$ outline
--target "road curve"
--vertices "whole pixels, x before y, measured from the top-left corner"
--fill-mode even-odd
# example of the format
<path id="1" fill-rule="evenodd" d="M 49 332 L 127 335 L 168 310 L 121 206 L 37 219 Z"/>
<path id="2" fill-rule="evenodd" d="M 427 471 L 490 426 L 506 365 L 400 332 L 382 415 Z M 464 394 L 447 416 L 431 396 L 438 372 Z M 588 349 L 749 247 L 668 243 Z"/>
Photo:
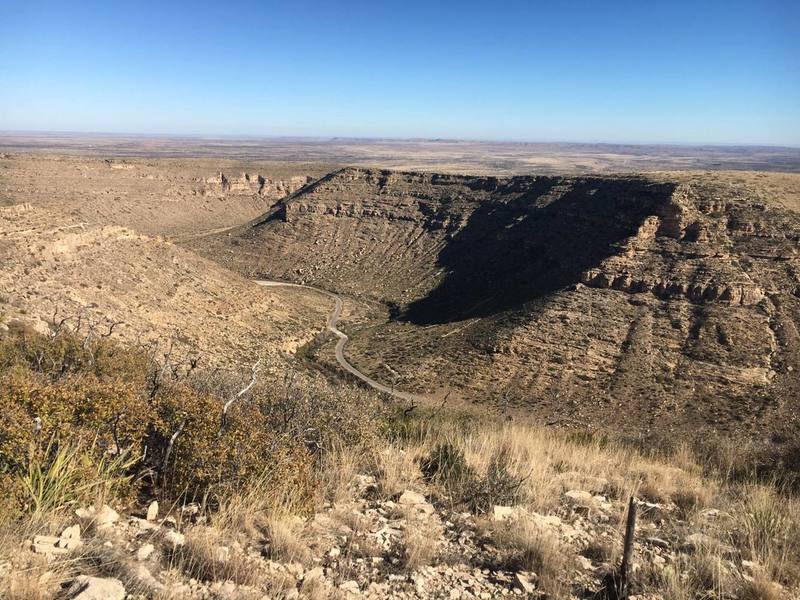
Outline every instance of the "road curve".
<path id="1" fill-rule="evenodd" d="M 333 333 L 338 339 L 335 349 L 335 357 L 341 367 L 374 389 L 398 399 L 410 402 L 420 402 L 422 398 L 414 394 L 398 391 L 373 379 L 356 368 L 347 360 L 344 354 L 344 348 L 349 340 L 348 336 L 337 328 L 338 323 L 343 307 L 343 301 L 339 295 L 317 287 L 307 285 L 265 280 L 255 280 L 256 284 L 267 287 L 290 287 L 305 288 L 332 298 L 335 303 L 334 307 L 327 320 L 327 329 Z"/>

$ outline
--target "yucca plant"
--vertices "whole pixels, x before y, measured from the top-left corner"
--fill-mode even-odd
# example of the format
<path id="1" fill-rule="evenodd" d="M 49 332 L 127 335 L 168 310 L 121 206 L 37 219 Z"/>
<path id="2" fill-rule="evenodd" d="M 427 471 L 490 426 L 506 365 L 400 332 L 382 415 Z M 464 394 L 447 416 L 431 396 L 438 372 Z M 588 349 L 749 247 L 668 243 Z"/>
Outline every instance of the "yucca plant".
<path id="1" fill-rule="evenodd" d="M 34 513 L 45 513 L 60 507 L 75 498 L 85 484 L 81 484 L 79 451 L 77 447 L 66 444 L 59 444 L 53 436 L 42 450 L 32 445 L 26 470 L 20 476 L 22 484 L 28 495 L 30 510 Z"/>
<path id="2" fill-rule="evenodd" d="M 30 511 L 34 513 L 44 513 L 56 510 L 71 502 L 80 501 L 103 503 L 113 498 L 130 484 L 133 478 L 132 467 L 140 460 L 128 450 L 122 450 L 113 455 L 97 451 L 95 441 L 87 448 L 79 442 L 60 442 L 52 436 L 44 448 L 31 447 L 26 470 L 19 476 L 28 497 Z"/>

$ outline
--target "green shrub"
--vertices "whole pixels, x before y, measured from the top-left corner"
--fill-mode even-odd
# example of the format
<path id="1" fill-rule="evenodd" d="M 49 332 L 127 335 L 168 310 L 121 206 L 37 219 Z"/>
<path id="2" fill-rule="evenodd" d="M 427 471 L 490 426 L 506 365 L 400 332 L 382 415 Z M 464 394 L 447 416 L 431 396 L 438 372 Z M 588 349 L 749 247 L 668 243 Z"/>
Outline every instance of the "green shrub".
<path id="1" fill-rule="evenodd" d="M 438 443 L 429 456 L 420 460 L 420 468 L 427 480 L 441 487 L 454 505 L 463 506 L 476 513 L 484 513 L 490 511 L 494 505 L 512 505 L 518 503 L 521 498 L 521 490 L 524 479 L 512 473 L 510 469 L 510 457 L 508 451 L 504 449 L 497 453 L 490 461 L 485 474 L 480 474 L 467 463 L 463 450 L 450 442 Z"/>
<path id="2" fill-rule="evenodd" d="M 317 455 L 336 444 L 367 444 L 376 438 L 384 412 L 372 394 L 349 386 L 335 387 L 321 378 L 303 377 L 283 387 L 274 381 L 262 381 L 231 406 L 222 428 L 222 405 L 244 386 L 241 381 L 193 372 L 191 378 L 164 368 L 144 349 L 123 347 L 106 337 L 88 338 L 65 329 L 50 337 L 16 326 L 0 337 L 0 409 L 4 418 L 0 423 L 0 508 L 6 516 L 25 510 L 50 510 L 73 500 L 135 492 L 137 483 L 144 481 L 168 500 L 197 499 L 216 505 L 232 492 L 256 481 L 271 488 L 270 501 L 288 503 L 300 510 L 310 507 L 313 496 L 313 468 Z"/>

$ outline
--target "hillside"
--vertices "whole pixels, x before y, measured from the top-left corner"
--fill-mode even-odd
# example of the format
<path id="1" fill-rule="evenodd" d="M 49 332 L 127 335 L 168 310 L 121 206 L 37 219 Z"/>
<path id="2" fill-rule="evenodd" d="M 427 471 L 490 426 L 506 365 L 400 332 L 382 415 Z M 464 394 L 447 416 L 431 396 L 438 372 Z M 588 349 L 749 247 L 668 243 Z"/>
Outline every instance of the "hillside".
<path id="1" fill-rule="evenodd" d="M 69 216 L 83 223 L 127 226 L 143 234 L 170 237 L 183 237 L 240 224 L 256 217 L 286 195 L 328 172 L 329 167 L 321 164 L 239 161 L 227 159 L 201 159 L 89 158 L 55 155 L 0 154 L 0 206 L 26 203 L 38 207 L 54 209 L 60 216 Z"/>
<path id="2" fill-rule="evenodd" d="M 156 342 L 166 349 L 170 339 L 175 341 L 176 354 L 200 356 L 203 364 L 239 369 L 262 357 L 269 362 L 279 361 L 283 353 L 293 353 L 323 327 L 330 305 L 329 299 L 288 289 L 265 290 L 235 274 L 166 241 L 115 225 L 87 225 L 42 208 L 27 206 L 0 207 L 0 330 L 17 320 L 43 332 L 52 331 L 66 317 L 68 327 L 95 322 L 99 336 L 115 323 L 113 334 L 131 342 Z"/>
<path id="3" fill-rule="evenodd" d="M 380 380 L 392 377 L 407 389 L 468 401 L 563 426 L 611 427 L 633 437 L 671 432 L 742 431 L 764 438 L 765 427 L 778 443 L 796 435 L 798 376 L 798 241 L 800 237 L 797 175 L 668 173 L 645 176 L 562 177 L 473 177 L 344 169 L 307 186 L 252 223 L 194 247 L 248 276 L 299 281 L 383 303 L 384 310 L 348 332 L 353 341 L 347 350 L 352 362 Z"/>

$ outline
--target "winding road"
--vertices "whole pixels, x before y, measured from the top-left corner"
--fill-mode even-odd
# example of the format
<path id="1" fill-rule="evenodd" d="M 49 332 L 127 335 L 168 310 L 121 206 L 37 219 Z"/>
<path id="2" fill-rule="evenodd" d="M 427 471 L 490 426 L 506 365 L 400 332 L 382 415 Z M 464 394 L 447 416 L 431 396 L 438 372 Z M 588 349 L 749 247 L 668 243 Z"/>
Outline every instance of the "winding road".
<path id="1" fill-rule="evenodd" d="M 335 349 L 335 357 L 341 367 L 374 389 L 401 400 L 412 402 L 418 402 L 422 400 L 420 396 L 396 390 L 371 378 L 349 363 L 344 354 L 344 349 L 349 339 L 347 335 L 337 328 L 338 323 L 343 307 L 343 300 L 339 295 L 317 287 L 300 284 L 266 280 L 255 280 L 256 284 L 267 287 L 293 287 L 307 289 L 324 295 L 334 300 L 335 305 L 327 320 L 327 329 L 333 333 L 338 339 Z"/>

